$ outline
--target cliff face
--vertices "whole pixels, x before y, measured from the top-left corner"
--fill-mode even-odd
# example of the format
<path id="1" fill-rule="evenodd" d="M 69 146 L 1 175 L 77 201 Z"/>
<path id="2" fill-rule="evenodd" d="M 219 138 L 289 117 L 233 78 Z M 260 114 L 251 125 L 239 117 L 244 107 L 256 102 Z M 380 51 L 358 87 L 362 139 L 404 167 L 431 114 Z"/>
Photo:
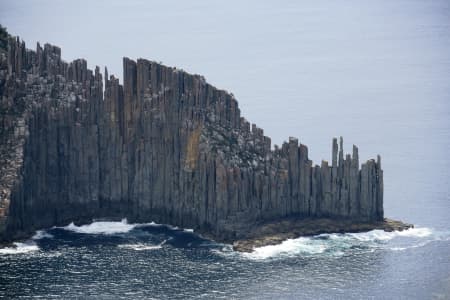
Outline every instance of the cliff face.
<path id="1" fill-rule="evenodd" d="M 248 227 L 257 222 L 295 216 L 299 218 L 327 217 L 359 221 L 378 221 L 383 219 L 383 185 L 380 161 L 369 160 L 359 168 L 358 149 L 353 145 L 353 155 L 344 155 L 342 141 L 332 140 L 332 165 L 323 160 L 319 167 L 308 160 L 308 149 L 294 138 L 272 150 L 270 138 L 264 135 L 262 130 L 241 117 L 237 101 L 232 95 L 209 85 L 202 77 L 146 60 L 123 59 L 124 81 L 123 85 L 105 69 L 104 79 L 98 67 L 93 71 L 88 69 L 86 61 L 81 59 L 68 63 L 62 61 L 60 48 L 46 44 L 43 48 L 38 44 L 36 51 L 28 50 L 23 42 L 10 37 L 7 53 L 0 53 L 0 241 L 15 238 L 36 229 L 65 224 L 72 221 L 84 222 L 101 217 L 125 217 L 134 222 L 156 221 L 201 230 L 221 239 L 231 239 L 245 236 Z"/>

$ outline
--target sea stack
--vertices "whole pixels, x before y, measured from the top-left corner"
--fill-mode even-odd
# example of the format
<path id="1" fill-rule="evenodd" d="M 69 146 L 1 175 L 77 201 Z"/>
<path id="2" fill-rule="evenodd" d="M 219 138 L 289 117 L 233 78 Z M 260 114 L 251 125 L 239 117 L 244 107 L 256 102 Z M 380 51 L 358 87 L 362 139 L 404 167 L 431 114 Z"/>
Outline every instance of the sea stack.
<path id="1" fill-rule="evenodd" d="M 357 147 L 353 146 L 352 155 L 343 153 L 343 140 L 333 139 L 331 166 L 326 160 L 315 166 L 308 156 L 308 148 L 292 137 L 280 147 L 271 147 L 271 139 L 264 135 L 264 131 L 241 116 L 238 103 L 232 94 L 209 85 L 202 76 L 195 75 L 145 59 L 123 59 L 123 84 L 106 70 L 103 75 L 98 67 L 91 71 L 83 58 L 68 63 L 61 59 L 61 48 L 47 44 L 30 51 L 19 38 L 9 37 L 6 50 L 0 52 L 0 241 L 4 242 L 29 236 L 35 230 L 73 222 L 86 223 L 96 218 L 127 218 L 129 222 L 159 222 L 193 229 L 219 241 L 236 241 L 255 237 L 262 225 L 289 219 L 298 227 L 301 221 L 317 222 L 316 231 L 320 231 L 322 220 L 342 225 L 339 230 L 358 231 L 356 224 L 364 224 L 364 230 L 385 226 L 383 210 L 383 173 L 380 159 L 367 161 L 360 166 Z M 290 227 L 279 226 L 286 232 Z"/>

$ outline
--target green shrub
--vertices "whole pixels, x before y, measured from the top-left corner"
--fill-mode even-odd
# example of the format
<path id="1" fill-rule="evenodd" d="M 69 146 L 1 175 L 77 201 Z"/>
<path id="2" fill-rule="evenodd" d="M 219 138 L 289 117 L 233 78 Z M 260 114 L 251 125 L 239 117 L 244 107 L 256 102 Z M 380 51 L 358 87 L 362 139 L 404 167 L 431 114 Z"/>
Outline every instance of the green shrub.
<path id="1" fill-rule="evenodd" d="M 8 39 L 9 35 L 7 31 L 6 27 L 3 27 L 0 23 L 0 50 L 3 51 L 7 51 Z"/>

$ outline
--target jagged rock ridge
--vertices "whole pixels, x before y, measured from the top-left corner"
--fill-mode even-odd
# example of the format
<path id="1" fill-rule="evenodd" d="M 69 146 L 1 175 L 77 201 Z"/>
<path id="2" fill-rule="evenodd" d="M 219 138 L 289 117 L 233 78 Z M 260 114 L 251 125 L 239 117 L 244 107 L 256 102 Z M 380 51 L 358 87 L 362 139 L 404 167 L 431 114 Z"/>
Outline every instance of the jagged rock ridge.
<path id="1" fill-rule="evenodd" d="M 249 227 L 256 223 L 290 217 L 326 218 L 371 222 L 383 220 L 383 176 L 380 159 L 367 161 L 360 167 L 357 148 L 353 145 L 353 155 L 344 155 L 342 141 L 332 140 L 332 165 L 323 160 L 319 167 L 308 158 L 308 149 L 295 138 L 272 150 L 270 137 L 264 136 L 263 130 L 245 120 L 241 115 L 236 99 L 231 94 L 207 84 L 203 77 L 143 59 L 123 59 L 124 84 L 104 70 L 104 79 L 98 67 L 93 71 L 88 69 L 86 61 L 81 59 L 68 63 L 61 59 L 61 49 L 46 43 L 43 48 L 38 44 L 35 51 L 30 50 L 17 38 L 9 38 L 7 53 L 0 53 L 0 171 L 0 241 L 15 238 L 40 228 L 66 224 L 72 221 L 85 222 L 102 217 L 125 217 L 134 222 L 156 221 L 196 229 L 220 240 L 231 240 L 244 237 Z"/>

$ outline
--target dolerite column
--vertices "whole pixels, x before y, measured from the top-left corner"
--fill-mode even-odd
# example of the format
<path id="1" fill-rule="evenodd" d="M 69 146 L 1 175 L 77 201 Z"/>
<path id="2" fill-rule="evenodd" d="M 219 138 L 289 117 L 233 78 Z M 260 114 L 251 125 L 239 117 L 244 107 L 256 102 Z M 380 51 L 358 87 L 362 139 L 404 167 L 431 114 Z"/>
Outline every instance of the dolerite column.
<path id="1" fill-rule="evenodd" d="M 300 143 L 299 150 L 299 168 L 300 172 L 299 177 L 300 184 L 299 185 L 300 193 L 299 197 L 300 205 L 300 214 L 307 216 L 311 215 L 312 211 L 311 206 L 311 182 L 312 162 L 308 158 L 308 148 L 304 145 Z M 315 213 L 315 208 L 313 210 Z"/>
<path id="2" fill-rule="evenodd" d="M 103 105 L 104 109 L 101 119 L 99 134 L 100 138 L 99 156 L 100 162 L 100 198 L 103 211 L 106 215 L 114 208 L 118 208 L 122 194 L 122 172 L 121 168 L 123 132 L 123 91 L 118 79 L 112 77 L 106 81 L 106 86 Z"/>
<path id="3" fill-rule="evenodd" d="M 148 89 L 149 85 L 150 77 L 150 62 L 144 59 L 138 59 L 137 62 L 137 79 L 136 77 L 137 83 L 136 82 L 137 88 L 136 87 L 137 96 L 137 103 L 142 104 L 143 99 L 147 89 Z"/>
<path id="4" fill-rule="evenodd" d="M 123 184 L 122 199 L 124 209 L 128 212 L 134 208 L 130 205 L 133 188 L 135 181 L 136 169 L 135 165 L 136 161 L 136 150 L 138 149 L 136 139 L 136 130 L 137 120 L 140 113 L 137 106 L 137 63 L 134 61 L 125 57 L 123 59 L 123 76 L 124 80 L 123 91 L 124 106 L 123 113 L 124 117 L 123 120 L 124 131 L 123 142 L 122 165 L 122 180 Z"/>
<path id="5" fill-rule="evenodd" d="M 340 159 L 339 160 L 339 166 L 337 164 L 337 154 L 338 150 L 337 139 L 333 137 L 332 144 L 332 155 L 331 178 L 331 199 L 330 210 L 329 214 L 332 216 L 336 216 L 339 215 L 340 207 L 341 203 L 340 198 L 340 185 L 342 184 L 343 172 L 343 162 L 341 156 L 343 151 L 342 144 L 342 136 L 341 139 L 341 146 L 339 152 Z M 338 168 L 340 169 L 338 173 Z"/>
<path id="6" fill-rule="evenodd" d="M 359 192 L 360 187 L 359 180 L 360 182 L 359 171 L 359 163 L 358 148 L 353 144 L 353 152 L 352 159 L 350 167 L 349 198 L 349 214 L 351 218 L 357 218 L 360 210 L 360 202 L 359 204 L 360 190 Z"/>
<path id="7" fill-rule="evenodd" d="M 368 219 L 371 220 L 375 219 L 376 213 L 376 200 L 377 202 L 376 195 L 377 184 L 376 182 L 377 178 L 376 177 L 376 165 L 375 161 L 372 159 L 367 162 L 368 167 L 369 183 L 368 191 L 369 205 Z"/>
<path id="8" fill-rule="evenodd" d="M 370 190 L 371 186 L 370 177 L 370 168 L 369 161 L 363 164 L 362 163 L 360 174 L 361 172 L 360 191 L 361 189 L 360 204 L 360 210 L 359 217 L 364 220 L 366 221 L 370 219 L 370 215 L 372 207 L 371 198 L 371 194 Z"/>
<path id="9" fill-rule="evenodd" d="M 43 50 L 38 41 L 36 48 L 36 52 L 34 64 L 33 69 L 33 74 L 38 75 L 42 75 L 43 73 L 44 64 L 43 61 L 44 61 L 43 54 Z"/>
<path id="10" fill-rule="evenodd" d="M 338 148 L 337 138 L 333 138 L 332 143 L 332 166 L 333 168 L 337 168 L 337 164 Z"/>
<path id="11" fill-rule="evenodd" d="M 323 160 L 321 164 L 320 170 L 321 172 L 321 206 L 320 204 L 321 210 L 321 215 L 326 216 L 331 216 L 333 212 L 332 194 L 331 185 L 332 187 L 331 180 L 332 178 L 331 169 L 328 164 L 328 162 Z"/>
<path id="12" fill-rule="evenodd" d="M 26 48 L 24 42 L 20 42 L 19 38 L 11 37 L 10 36 L 8 44 L 8 53 L 7 57 L 8 61 L 8 74 L 15 74 L 16 78 L 21 78 L 26 74 L 22 74 L 22 65 L 23 61 L 26 56 Z"/>
<path id="13" fill-rule="evenodd" d="M 320 166 L 316 165 L 312 168 L 311 175 L 311 187 L 310 208 L 310 216 L 319 216 L 321 213 L 321 193 L 322 195 L 321 188 L 321 177 Z"/>
<path id="14" fill-rule="evenodd" d="M 376 212 L 377 214 L 376 219 L 379 221 L 383 220 L 384 216 L 383 201 L 383 171 L 381 168 L 381 158 L 379 154 L 377 157 L 377 204 L 376 202 L 377 210 Z"/>
<path id="15" fill-rule="evenodd" d="M 123 60 L 123 71 L 124 83 L 123 87 L 124 93 L 124 118 L 125 122 L 124 124 L 126 129 L 125 134 L 125 139 L 130 135 L 133 128 L 133 105 L 135 101 L 137 83 L 136 85 L 137 69 L 136 62 L 128 58 L 124 57 Z"/>
<path id="16" fill-rule="evenodd" d="M 299 184 L 299 161 L 298 156 L 299 152 L 298 147 L 298 139 L 291 137 L 289 139 L 288 153 L 289 179 L 289 188 L 290 192 L 289 199 L 289 212 L 295 214 L 300 212 L 300 202 L 298 198 Z"/>
<path id="17" fill-rule="evenodd" d="M 349 190 L 351 159 L 351 155 L 347 153 L 345 161 L 344 159 L 343 173 L 343 177 L 340 182 L 339 201 L 338 213 L 337 215 L 341 217 L 347 217 L 349 213 Z"/>

